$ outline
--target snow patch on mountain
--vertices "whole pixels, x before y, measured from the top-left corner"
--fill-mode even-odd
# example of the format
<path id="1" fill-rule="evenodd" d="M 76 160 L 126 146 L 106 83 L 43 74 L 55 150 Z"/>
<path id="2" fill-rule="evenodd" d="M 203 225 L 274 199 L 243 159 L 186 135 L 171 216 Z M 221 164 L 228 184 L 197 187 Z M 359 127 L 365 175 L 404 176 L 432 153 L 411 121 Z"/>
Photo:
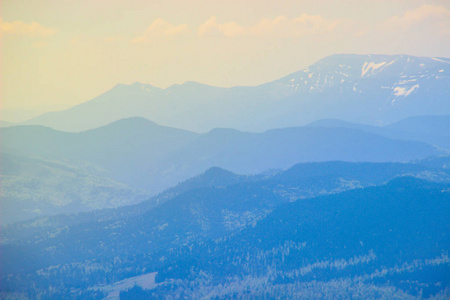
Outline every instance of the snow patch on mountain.
<path id="1" fill-rule="evenodd" d="M 404 87 L 396 87 L 394 88 L 394 92 L 395 96 L 403 96 L 405 97 L 409 95 L 417 88 L 419 88 L 419 84 L 417 84 L 408 89 Z"/>
<path id="2" fill-rule="evenodd" d="M 403 80 L 402 80 L 397 83 L 400 85 L 401 85 L 409 83 L 410 82 L 414 82 L 418 80 L 414 78 L 411 79 Z M 414 77 L 413 75 L 412 77 Z"/>
<path id="3" fill-rule="evenodd" d="M 450 64 L 450 62 L 448 61 L 443 60 L 438 58 L 432 58 L 433 60 L 446 63 L 449 64 Z"/>
<path id="4" fill-rule="evenodd" d="M 372 70 L 372 72 L 386 64 L 386 62 L 382 62 L 377 64 L 373 62 L 365 62 L 363 66 L 362 65 L 361 77 L 362 77 L 370 70 Z"/>

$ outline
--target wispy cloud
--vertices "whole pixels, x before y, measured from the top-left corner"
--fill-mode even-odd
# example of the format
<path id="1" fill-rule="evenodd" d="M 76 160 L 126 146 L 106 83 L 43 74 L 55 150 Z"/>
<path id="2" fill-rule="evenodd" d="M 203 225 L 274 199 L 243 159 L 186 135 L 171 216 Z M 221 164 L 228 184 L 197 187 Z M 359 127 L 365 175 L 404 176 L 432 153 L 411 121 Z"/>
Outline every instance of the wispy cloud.
<path id="1" fill-rule="evenodd" d="M 429 5 L 424 5 L 415 9 L 407 11 L 402 15 L 398 15 L 394 16 L 387 20 L 382 24 L 382 29 L 386 31 L 395 30 L 408 30 L 414 27 L 421 26 L 432 26 L 440 33 L 450 33 L 450 10 L 443 6 Z"/>
<path id="2" fill-rule="evenodd" d="M 342 23 L 342 20 L 332 20 L 326 19 L 319 15 L 302 14 L 301 16 L 294 18 L 289 18 L 285 16 L 281 16 L 271 19 L 262 19 L 259 23 L 246 27 L 235 22 L 221 23 L 217 23 L 217 18 L 213 16 L 204 23 L 198 27 L 198 34 L 200 37 L 211 36 L 217 36 L 234 37 L 248 35 L 263 36 L 263 35 L 287 37 L 298 37 L 328 33 L 334 31 L 338 25 Z"/>
<path id="3" fill-rule="evenodd" d="M 144 43 L 149 42 L 153 38 L 160 38 L 185 34 L 190 32 L 189 26 L 186 24 L 174 25 L 164 20 L 164 19 L 159 18 L 154 20 L 146 30 L 143 35 L 137 37 L 132 40 L 133 43 Z"/>
<path id="4" fill-rule="evenodd" d="M 217 19 L 214 15 L 210 18 L 206 22 L 199 26 L 198 30 L 198 34 L 200 37 L 209 36 L 220 36 L 233 37 L 242 35 L 246 34 L 246 29 L 238 24 L 234 22 L 224 23 L 221 24 L 217 23 Z"/>
<path id="5" fill-rule="evenodd" d="M 0 19 L 0 34 L 2 35 L 22 36 L 37 37 L 49 37 L 55 35 L 57 32 L 57 30 L 52 28 L 46 27 L 36 22 L 27 23 L 20 21 L 6 22 Z"/>

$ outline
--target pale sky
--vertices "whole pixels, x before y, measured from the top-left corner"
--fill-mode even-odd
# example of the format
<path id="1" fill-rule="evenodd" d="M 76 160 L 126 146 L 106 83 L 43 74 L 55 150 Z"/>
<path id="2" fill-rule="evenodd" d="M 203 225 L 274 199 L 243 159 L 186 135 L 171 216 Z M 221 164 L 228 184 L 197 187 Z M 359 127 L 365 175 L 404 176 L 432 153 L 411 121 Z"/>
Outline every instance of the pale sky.
<path id="1" fill-rule="evenodd" d="M 0 26 L 1 42 L 1 120 L 20 121 L 42 112 L 67 108 L 95 97 L 119 83 L 141 82 L 164 88 L 173 84 L 194 81 L 216 86 L 257 85 L 276 79 L 301 69 L 324 57 L 335 53 L 382 54 L 402 54 L 450 57 L 450 0 L 425 1 L 415 0 L 303 0 L 297 1 L 273 0 L 38 0 L 2 0 Z"/>

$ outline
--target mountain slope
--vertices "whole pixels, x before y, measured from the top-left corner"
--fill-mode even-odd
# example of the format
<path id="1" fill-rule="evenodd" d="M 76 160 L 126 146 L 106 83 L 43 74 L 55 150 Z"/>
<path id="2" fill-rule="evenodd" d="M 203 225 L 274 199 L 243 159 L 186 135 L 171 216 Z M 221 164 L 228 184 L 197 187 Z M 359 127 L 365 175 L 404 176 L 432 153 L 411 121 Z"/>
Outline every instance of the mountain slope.
<path id="1" fill-rule="evenodd" d="M 37 217 L 53 215 L 64 213 L 73 213 L 135 204 L 148 199 L 150 194 L 131 188 L 124 184 L 62 162 L 28 158 L 9 154 L 2 153 L 0 165 L 1 169 L 1 208 L 0 217 L 2 226 L 7 224 Z"/>
<path id="2" fill-rule="evenodd" d="M 351 191 L 282 205 L 257 224 L 223 241 L 181 250 L 168 259 L 168 263 L 158 271 L 158 280 L 164 283 L 155 291 L 141 291 L 141 295 L 150 295 L 157 299 L 162 296 L 199 298 L 214 297 L 221 299 L 246 295 L 253 297 L 301 297 L 327 298 L 331 295 L 346 298 L 358 297 L 367 298 L 386 296 L 391 298 L 397 292 L 402 299 L 412 299 L 417 296 L 427 297 L 437 293 L 444 299 L 448 296 L 450 261 L 446 251 L 450 245 L 449 224 L 446 216 L 450 211 L 448 187 L 407 178 L 399 178 L 384 186 Z M 387 286 L 391 289 L 383 291 Z"/>
<path id="3" fill-rule="evenodd" d="M 104 258 L 124 253 L 133 254 L 157 252 L 169 248 L 204 239 L 222 237 L 237 231 L 260 219 L 280 204 L 325 194 L 342 192 L 346 190 L 381 184 L 398 176 L 435 176 L 448 181 L 450 177 L 448 173 L 436 168 L 425 167 L 417 164 L 325 162 L 317 163 L 299 164 L 285 171 L 268 178 L 239 176 L 216 168 L 210 170 L 157 197 L 133 206 L 120 208 L 106 212 L 92 212 L 85 216 L 76 216 L 84 222 L 77 221 L 70 217 L 31 221 L 6 227 L 3 238 L 9 244 L 21 245 L 26 248 L 33 246 L 29 255 L 42 256 L 38 261 L 42 264 L 49 260 L 57 265 L 64 256 L 67 260 L 92 258 L 101 253 Z M 54 243 L 58 244 L 58 248 L 50 248 L 55 257 L 49 257 L 47 246 Z M 215 178 L 212 183 L 211 172 Z M 33 267 L 27 264 L 26 268 Z"/>
<path id="4" fill-rule="evenodd" d="M 321 119 L 332 118 L 355 122 L 374 124 L 388 124 L 410 116 L 450 114 L 450 96 L 448 87 L 450 83 L 449 68 L 450 60 L 445 58 L 429 58 L 400 55 L 357 55 L 341 54 L 327 57 L 307 68 L 275 81 L 254 87 L 217 88 L 192 82 L 161 89 L 145 84 L 118 85 L 111 90 L 96 98 L 64 111 L 47 113 L 24 123 L 42 125 L 66 131 L 73 131 L 77 132 L 101 126 L 123 118 L 138 116 L 153 120 L 159 124 L 201 132 L 205 132 L 217 127 L 232 128 L 247 131 L 262 131 L 274 128 L 300 126 Z"/>
<path id="5" fill-rule="evenodd" d="M 137 204 L 133 204 L 132 197 L 128 196 L 124 202 L 118 208 L 108 208 L 105 206 L 93 211 L 75 213 L 74 209 L 66 210 L 61 210 L 59 215 L 54 215 L 50 213 L 45 217 L 38 217 L 41 213 L 36 213 L 32 216 L 37 218 L 12 224 L 2 224 L 7 231 L 13 233 L 9 236 L 5 235 L 4 238 L 9 239 L 24 239 L 36 234 L 40 231 L 45 230 L 54 230 L 59 227 L 72 226 L 83 223 L 98 222 L 110 222 L 132 217 L 139 216 L 161 204 L 189 191 L 202 188 L 215 187 L 224 187 L 236 184 L 261 180 L 269 178 L 274 175 L 260 174 L 253 176 L 248 176 L 238 175 L 223 169 L 214 167 L 197 176 L 189 179 L 153 197 L 148 197 Z M 73 201 L 66 195 L 64 195 L 64 191 L 54 187 L 49 187 L 39 182 L 51 195 L 45 200 L 50 200 L 55 192 L 63 194 L 60 200 Z M 92 181 L 80 186 L 76 185 L 73 187 L 79 190 L 93 188 Z M 118 193 L 110 199 L 117 201 L 121 199 L 123 193 Z M 24 205 L 19 207 L 15 204 L 14 209 L 24 209 L 28 211 L 29 207 Z M 419 166 L 416 170 L 416 174 L 427 169 Z M 11 174 L 7 171 L 10 166 L 6 166 L 5 175 L 6 178 Z M 98 203 L 98 199 L 91 199 L 90 204 Z M 66 177 L 62 176 L 58 179 L 62 181 L 67 181 Z M 7 181 L 4 181 L 5 191 L 8 191 Z M 47 176 L 46 180 L 55 179 L 51 176 Z M 28 174 L 29 170 L 28 167 L 23 169 Z M 24 192 L 27 190 L 22 188 L 20 191 Z M 14 214 L 7 216 L 12 218 Z M 32 178 L 37 181 L 40 179 Z M 8 223 L 7 220 L 1 220 Z"/>
<path id="6" fill-rule="evenodd" d="M 289 284 L 319 282 L 331 289 L 334 280 L 343 281 L 351 286 L 358 282 L 366 288 L 355 290 L 363 293 L 380 291 L 386 285 L 407 293 L 417 293 L 416 287 L 421 287 L 427 292 L 435 293 L 443 290 L 449 281 L 442 276 L 447 272 L 450 261 L 445 253 L 449 243 L 447 216 L 449 212 L 448 184 L 431 183 L 405 177 L 400 178 L 382 187 L 373 187 L 292 202 L 291 194 L 282 191 L 298 191 L 303 186 L 333 192 L 333 187 L 342 187 L 338 176 L 327 177 L 328 170 L 342 169 L 344 174 L 355 174 L 355 170 L 367 170 L 358 174 L 365 182 L 376 183 L 391 177 L 380 178 L 381 172 L 372 179 L 372 169 L 384 169 L 376 164 L 325 163 L 317 167 L 315 174 L 323 174 L 307 179 L 303 171 L 315 165 L 298 166 L 274 180 L 240 184 L 230 186 L 192 190 L 138 216 L 112 221 L 97 221 L 70 226 L 42 229 L 24 239 L 17 235 L 9 235 L 7 230 L 2 249 L 2 270 L 7 273 L 2 278 L 2 285 L 11 291 L 28 291 L 30 295 L 42 293 L 49 295 L 56 292 L 48 289 L 51 284 L 61 294 L 95 289 L 99 284 L 112 283 L 128 278 L 158 271 L 158 281 L 167 281 L 154 295 L 180 295 L 190 298 L 201 298 L 209 294 L 228 298 L 252 282 L 252 292 L 270 291 L 277 286 L 290 296 Z M 404 166 L 400 164 L 384 165 L 385 170 L 398 170 L 402 175 Z M 411 166 L 406 166 L 406 172 L 412 171 Z"/>

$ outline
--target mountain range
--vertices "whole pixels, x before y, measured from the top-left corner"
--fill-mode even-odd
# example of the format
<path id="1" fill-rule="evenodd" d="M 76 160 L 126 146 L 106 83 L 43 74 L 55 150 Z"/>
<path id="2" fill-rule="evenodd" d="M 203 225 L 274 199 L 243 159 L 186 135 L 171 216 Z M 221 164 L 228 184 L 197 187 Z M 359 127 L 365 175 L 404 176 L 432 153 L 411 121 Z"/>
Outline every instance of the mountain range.
<path id="1" fill-rule="evenodd" d="M 78 132 L 103 126 L 121 119 L 138 116 L 143 117 L 165 126 L 180 128 L 196 132 L 206 132 L 216 128 L 230 128 L 253 132 L 278 128 L 304 126 L 311 122 L 323 119 L 338 119 L 351 122 L 374 125 L 386 125 L 412 116 L 431 115 L 450 115 L 449 70 L 450 58 L 431 58 L 402 55 L 363 55 L 341 54 L 327 57 L 304 69 L 277 80 L 259 86 L 222 88 L 210 86 L 194 82 L 188 82 L 163 89 L 146 84 L 136 83 L 129 85 L 120 84 L 96 98 L 63 111 L 46 113 L 23 123 L 30 125 L 42 125 L 64 131 Z"/>
<path id="2" fill-rule="evenodd" d="M 219 88 L 191 82 L 162 89 L 144 84 L 118 85 L 98 97 L 64 111 L 48 113 L 20 124 L 0 123 L 1 215 L 0 299 L 285 299 L 377 299 L 450 299 L 450 223 L 450 107 L 448 66 L 450 59 L 416 57 L 404 55 L 339 55 L 325 58 L 307 68 L 275 81 L 252 87 Z"/>
<path id="3" fill-rule="evenodd" d="M 142 300 L 149 298 L 148 293 L 155 293 L 152 297 L 183 296 L 190 298 L 201 298 L 208 294 L 228 298 L 235 293 L 245 293 L 245 287 L 251 283 L 253 292 L 277 293 L 277 285 L 289 299 L 291 292 L 306 292 L 306 286 L 291 287 L 294 282 L 322 284 L 331 293 L 334 279 L 347 288 L 360 284 L 365 288 L 358 291 L 367 297 L 395 291 L 412 297 L 418 293 L 418 287 L 429 294 L 444 293 L 449 280 L 439 275 L 448 271 L 449 259 L 445 252 L 449 245 L 447 215 L 449 211 L 448 200 L 449 174 L 447 169 L 426 166 L 443 164 L 439 158 L 421 164 L 332 162 L 299 164 L 283 172 L 253 177 L 241 176 L 216 168 L 186 182 L 175 188 L 155 205 L 155 199 L 128 207 L 34 220 L 6 226 L 2 232 L 2 286 L 11 291 L 22 290 L 31 295 L 54 298 L 93 298 L 93 293 L 100 298 L 106 297 L 110 291 L 121 287 L 113 283 L 158 273 L 153 291 L 137 290 Z M 436 180 L 440 182 L 431 182 L 409 177 L 411 175 Z M 344 289 L 340 293 L 352 295 L 351 291 Z M 49 284 L 56 288 L 48 291 Z"/>
<path id="4" fill-rule="evenodd" d="M 450 149 L 450 118 L 447 116 L 417 116 L 404 119 L 399 121 L 385 126 L 375 126 L 358 124 L 347 122 L 340 120 L 329 119 L 316 121 L 307 126 L 321 127 L 338 128 L 340 127 L 356 129 L 393 139 L 420 141 L 444 149 Z"/>
<path id="5" fill-rule="evenodd" d="M 135 117 L 118 121 L 102 127 L 78 133 L 64 132 L 41 126 L 33 125 L 14 126 L 0 129 L 2 140 L 1 155 L 3 199 L 2 204 L 3 222 L 9 223 L 31 217 L 120 206 L 136 203 L 203 172 L 212 167 L 219 167 L 244 175 L 256 174 L 273 169 L 286 169 L 297 163 L 340 160 L 358 162 L 405 162 L 448 153 L 449 132 L 441 128 L 442 123 L 448 122 L 449 117 L 438 117 L 442 122 L 430 122 L 426 128 L 436 131 L 436 135 L 425 134 L 419 135 L 395 129 L 329 121 L 317 122 L 309 126 L 269 130 L 262 133 L 243 132 L 232 129 L 216 129 L 204 134 L 162 126 L 142 118 Z"/>

